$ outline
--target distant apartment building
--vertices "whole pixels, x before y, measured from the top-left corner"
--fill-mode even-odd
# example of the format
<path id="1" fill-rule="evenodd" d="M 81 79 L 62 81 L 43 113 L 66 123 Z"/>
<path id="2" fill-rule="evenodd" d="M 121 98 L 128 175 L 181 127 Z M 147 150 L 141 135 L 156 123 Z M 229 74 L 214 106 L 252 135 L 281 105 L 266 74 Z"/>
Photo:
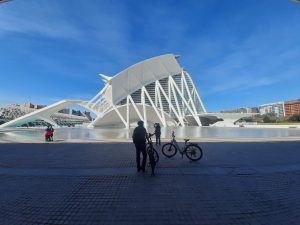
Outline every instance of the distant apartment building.
<path id="1" fill-rule="evenodd" d="M 37 109 L 41 109 L 47 106 L 48 105 L 35 105 L 34 108 Z"/>
<path id="2" fill-rule="evenodd" d="M 70 109 L 66 108 L 68 109 L 64 109 L 57 111 L 60 113 L 66 114 L 70 114 Z"/>
<path id="3" fill-rule="evenodd" d="M 34 105 L 32 103 L 28 102 L 27 102 L 22 105 L 26 108 L 30 108 L 33 109 L 34 107 Z"/>
<path id="4" fill-rule="evenodd" d="M 259 113 L 259 111 L 258 107 L 246 107 L 245 110 L 246 108 L 246 113 Z"/>
<path id="5" fill-rule="evenodd" d="M 41 109 L 47 106 L 48 105 L 35 105 L 29 102 L 27 102 L 23 104 L 23 107 L 33 109 Z"/>
<path id="6" fill-rule="evenodd" d="M 277 102 L 275 103 L 264 104 L 260 106 L 259 107 L 259 113 L 262 115 L 271 113 L 276 115 L 278 117 L 283 117 L 285 116 L 284 103 L 282 102 Z"/>
<path id="7" fill-rule="evenodd" d="M 300 99 L 296 100 L 292 100 L 284 102 L 285 117 L 286 116 L 291 116 L 297 114 L 299 114 L 300 116 Z"/>
<path id="8" fill-rule="evenodd" d="M 242 108 L 228 110 L 222 111 L 220 112 L 224 113 L 257 113 L 259 112 L 258 107 L 244 107 Z"/>
<path id="9" fill-rule="evenodd" d="M 72 115 L 81 116 L 82 116 L 82 114 L 80 110 L 75 110 L 73 109 L 71 113 Z"/>
<path id="10" fill-rule="evenodd" d="M 93 120 L 91 116 L 90 112 L 84 111 L 83 114 L 87 117 L 89 121 L 92 121 Z"/>

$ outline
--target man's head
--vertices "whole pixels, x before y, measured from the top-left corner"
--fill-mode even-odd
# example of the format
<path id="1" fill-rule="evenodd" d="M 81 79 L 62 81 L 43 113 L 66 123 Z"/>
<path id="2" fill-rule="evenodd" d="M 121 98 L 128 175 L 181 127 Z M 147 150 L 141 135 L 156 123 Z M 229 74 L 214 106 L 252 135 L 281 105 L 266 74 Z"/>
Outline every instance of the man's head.
<path id="1" fill-rule="evenodd" d="M 137 124 L 139 125 L 137 126 L 143 126 L 144 124 L 144 122 L 140 120 L 140 122 L 139 120 Z"/>

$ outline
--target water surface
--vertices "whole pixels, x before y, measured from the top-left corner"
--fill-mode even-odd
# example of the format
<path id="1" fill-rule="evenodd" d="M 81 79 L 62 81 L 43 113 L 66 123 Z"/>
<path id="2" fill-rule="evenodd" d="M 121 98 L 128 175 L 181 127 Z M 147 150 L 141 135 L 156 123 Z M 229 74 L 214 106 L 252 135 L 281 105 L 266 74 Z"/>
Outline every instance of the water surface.
<path id="1" fill-rule="evenodd" d="M 281 137 L 279 138 L 288 137 L 300 137 L 300 129 L 290 128 L 278 128 L 237 128 L 215 127 L 169 127 L 165 128 L 162 128 L 162 138 L 171 138 L 171 133 L 174 129 L 177 140 L 188 138 L 194 139 L 199 138 L 218 138 L 227 139 L 250 138 L 272 138 Z M 131 139 L 133 129 L 112 128 L 102 129 L 71 128 L 57 128 L 54 133 L 54 138 L 57 140 L 70 140 L 74 139 L 85 140 L 103 140 L 110 139 L 127 140 Z M 0 131 L 0 141 L 44 141 L 44 129 L 25 129 L 11 130 L 9 129 Z M 148 128 L 148 132 L 154 132 L 154 128 Z"/>

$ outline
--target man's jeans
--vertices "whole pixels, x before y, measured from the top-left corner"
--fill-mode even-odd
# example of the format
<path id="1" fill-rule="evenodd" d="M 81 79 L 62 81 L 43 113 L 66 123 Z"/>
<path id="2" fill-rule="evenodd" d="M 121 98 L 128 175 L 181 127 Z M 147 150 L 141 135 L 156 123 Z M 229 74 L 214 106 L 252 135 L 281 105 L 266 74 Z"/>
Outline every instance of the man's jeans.
<path id="1" fill-rule="evenodd" d="M 137 168 L 138 170 L 142 169 L 144 171 L 145 169 L 147 157 L 146 147 L 146 143 L 144 142 L 137 142 L 135 143 L 136 151 L 136 158 Z M 142 167 L 140 165 L 140 155 L 142 152 L 143 156 Z"/>

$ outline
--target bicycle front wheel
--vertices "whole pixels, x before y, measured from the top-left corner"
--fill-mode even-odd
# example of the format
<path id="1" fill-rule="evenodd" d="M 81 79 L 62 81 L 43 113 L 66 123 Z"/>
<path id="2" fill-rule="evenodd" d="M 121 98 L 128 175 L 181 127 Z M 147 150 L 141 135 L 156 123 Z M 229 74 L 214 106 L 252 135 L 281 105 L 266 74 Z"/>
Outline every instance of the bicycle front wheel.
<path id="1" fill-rule="evenodd" d="M 159 160 L 159 156 L 158 152 L 154 149 L 153 148 L 154 152 L 153 151 L 154 155 L 154 159 L 156 164 L 157 164 Z"/>
<path id="2" fill-rule="evenodd" d="M 197 145 L 195 144 L 191 144 L 186 147 L 186 152 L 185 150 L 186 155 L 189 159 L 193 161 L 197 161 L 201 159 L 203 155 L 202 149 Z"/>
<path id="3" fill-rule="evenodd" d="M 155 151 L 157 150 L 153 148 L 153 155 L 155 163 L 158 163 L 159 159 L 159 155 L 157 151 Z M 150 152 L 151 150 L 149 145 L 147 148 L 147 152 Z"/>
<path id="4" fill-rule="evenodd" d="M 175 145 L 171 143 L 166 143 L 168 144 L 163 145 L 162 149 L 162 153 L 167 157 L 170 158 L 174 156 L 177 152 L 177 149 Z"/>
<path id="5" fill-rule="evenodd" d="M 151 171 L 152 175 L 155 175 L 155 168 L 156 164 L 155 159 L 155 152 L 156 152 L 155 150 L 150 148 L 149 151 L 149 163 L 151 167 Z"/>

